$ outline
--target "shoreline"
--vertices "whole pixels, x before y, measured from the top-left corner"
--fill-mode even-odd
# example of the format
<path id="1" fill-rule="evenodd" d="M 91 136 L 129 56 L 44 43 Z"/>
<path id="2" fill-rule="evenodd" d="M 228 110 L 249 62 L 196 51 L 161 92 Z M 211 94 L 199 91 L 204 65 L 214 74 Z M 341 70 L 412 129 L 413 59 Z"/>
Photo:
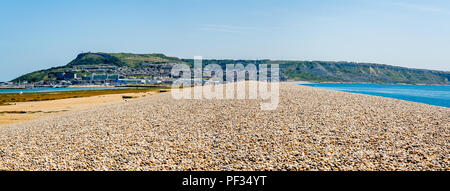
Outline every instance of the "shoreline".
<path id="1" fill-rule="evenodd" d="M 72 98 L 89 97 L 91 96 L 113 94 L 130 93 L 137 93 L 153 91 L 157 91 L 168 88 L 164 87 L 147 87 L 145 88 L 127 88 L 109 89 L 79 90 L 75 90 L 42 92 L 31 92 L 9 93 L 0 93 L 0 105 L 8 105 L 8 103 L 24 102 L 37 101 L 43 101 L 63 99 Z"/>
<path id="2" fill-rule="evenodd" d="M 290 82 L 298 82 L 301 84 L 363 84 L 380 85 L 401 85 L 414 86 L 412 85 L 421 86 L 450 86 L 450 84 L 415 84 L 397 83 L 384 83 L 386 84 L 378 83 L 358 82 L 326 82 L 308 81 L 287 81 Z"/>
<path id="3" fill-rule="evenodd" d="M 93 108 L 99 103 L 109 103 L 113 104 L 126 101 L 125 97 L 133 99 L 135 98 L 144 97 L 147 95 L 153 95 L 155 91 L 148 91 L 150 92 L 136 93 L 112 93 L 93 96 L 70 98 L 61 98 L 53 100 L 43 101 L 38 101 L 18 102 L 8 105 L 0 105 L 0 126 L 3 125 L 15 124 L 24 122 L 62 114 L 72 111 L 77 110 L 89 108 L 84 106 L 89 105 Z M 358 93 L 352 93 L 346 92 L 344 93 L 359 95 L 365 95 L 372 96 L 384 99 L 392 99 L 396 100 L 422 104 L 429 106 L 448 108 L 443 106 L 429 104 L 388 97 Z M 285 84 L 300 85 L 314 84 L 314 82 L 306 81 L 286 81 L 288 82 L 281 82 Z M 331 90 L 319 88 L 328 91 L 344 92 L 343 91 Z M 61 103 L 65 103 L 71 106 L 61 106 Z M 76 92 L 93 91 L 91 90 L 81 90 Z M 66 92 L 57 92 L 61 94 Z M 94 86 L 86 86 L 90 88 Z"/>
<path id="4" fill-rule="evenodd" d="M 104 106 L 102 105 L 116 104 L 126 102 L 131 99 L 139 98 L 156 94 L 156 92 L 149 92 L 145 93 L 136 93 L 114 94 L 103 95 L 79 98 L 73 98 L 53 100 L 49 101 L 27 102 L 20 102 L 10 105 L 0 106 L 0 129 L 2 125 L 8 125 L 17 124 L 25 122 L 32 121 L 65 114 L 71 112 L 81 111 L 94 108 Z M 123 99 L 124 96 L 129 98 L 127 99 Z"/>
<path id="5" fill-rule="evenodd" d="M 350 84 L 341 84 L 322 83 L 320 84 L 297 84 L 301 85 L 335 91 L 351 93 L 367 95 L 388 98 L 413 102 L 442 107 L 450 108 L 448 96 L 450 92 L 449 86 L 416 86 L 418 85 L 410 86 L 406 86 L 384 85 L 378 84 L 374 85 L 370 84 L 351 84 L 352 86 L 346 86 Z M 448 94 L 442 93 L 444 92 Z"/>
<path id="6" fill-rule="evenodd" d="M 82 95 L 74 95 L 77 93 L 82 93 L 87 91 L 66 92 L 34 93 L 28 93 L 36 96 L 30 98 L 31 100 L 37 97 L 43 100 L 35 101 L 28 101 L 9 103 L 0 104 L 0 126 L 3 125 L 20 123 L 63 114 L 74 111 L 80 111 L 84 109 L 94 108 L 101 105 L 110 104 L 115 104 L 128 101 L 128 100 L 152 95 L 158 93 L 162 89 L 151 89 L 136 91 L 128 90 L 114 91 L 86 92 L 92 94 Z M 52 96 L 57 93 L 61 94 L 58 96 L 57 94 L 55 98 L 45 98 L 44 94 Z M 17 97 L 23 95 L 11 94 Z M 45 100 L 50 99 L 52 100 Z"/>

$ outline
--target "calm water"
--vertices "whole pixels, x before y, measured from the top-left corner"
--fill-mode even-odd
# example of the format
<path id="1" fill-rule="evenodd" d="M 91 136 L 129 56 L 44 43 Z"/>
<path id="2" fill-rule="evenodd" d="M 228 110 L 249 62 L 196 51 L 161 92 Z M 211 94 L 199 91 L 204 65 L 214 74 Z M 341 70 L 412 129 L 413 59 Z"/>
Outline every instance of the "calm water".
<path id="1" fill-rule="evenodd" d="M 325 89 L 341 91 L 353 93 L 357 93 L 370 95 L 386 97 L 410 101 L 423 103 L 433 105 L 441 106 L 450 108 L 450 86 L 439 86 L 405 85 L 386 85 L 364 84 L 304 84 L 307 86 L 323 88 Z"/>
<path id="2" fill-rule="evenodd" d="M 21 92 L 26 93 L 45 92 L 53 92 L 68 91 L 72 91 L 91 90 L 99 90 L 118 89 L 125 89 L 121 87 L 69 87 L 67 88 L 45 88 L 27 89 L 0 89 L 0 93 L 19 93 Z"/>

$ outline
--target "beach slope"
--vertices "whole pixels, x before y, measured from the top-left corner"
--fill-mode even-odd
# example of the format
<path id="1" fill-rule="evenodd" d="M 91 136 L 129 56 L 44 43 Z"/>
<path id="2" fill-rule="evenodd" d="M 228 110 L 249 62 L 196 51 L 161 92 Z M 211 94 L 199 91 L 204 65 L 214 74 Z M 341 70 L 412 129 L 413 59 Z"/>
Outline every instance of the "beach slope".
<path id="1" fill-rule="evenodd" d="M 332 91 L 286 83 L 280 86 L 280 104 L 276 111 L 260 111 L 261 100 L 174 100 L 168 92 L 113 104 L 19 124 L 0 126 L 0 170 L 450 170 L 450 109 L 446 108 L 386 98 Z"/>

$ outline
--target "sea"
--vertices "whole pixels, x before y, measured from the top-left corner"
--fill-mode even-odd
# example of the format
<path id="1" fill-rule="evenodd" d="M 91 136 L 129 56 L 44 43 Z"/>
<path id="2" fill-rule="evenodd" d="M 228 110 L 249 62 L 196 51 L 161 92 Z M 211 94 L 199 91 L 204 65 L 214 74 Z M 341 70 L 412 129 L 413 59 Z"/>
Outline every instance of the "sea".
<path id="1" fill-rule="evenodd" d="M 31 93 L 48 92 L 52 92 L 71 91 L 75 91 L 94 90 L 102 90 L 121 89 L 125 89 L 128 87 L 67 87 L 65 88 L 44 88 L 24 89 L 0 89 L 0 94 L 3 93 L 21 93 L 19 92 L 26 93 Z"/>
<path id="2" fill-rule="evenodd" d="M 302 84 L 302 85 L 326 89 L 346 92 L 364 94 L 392 98 L 409 101 L 423 103 L 431 105 L 440 106 L 450 108 L 450 86 L 440 86 L 418 85 L 389 85 L 367 84 Z"/>

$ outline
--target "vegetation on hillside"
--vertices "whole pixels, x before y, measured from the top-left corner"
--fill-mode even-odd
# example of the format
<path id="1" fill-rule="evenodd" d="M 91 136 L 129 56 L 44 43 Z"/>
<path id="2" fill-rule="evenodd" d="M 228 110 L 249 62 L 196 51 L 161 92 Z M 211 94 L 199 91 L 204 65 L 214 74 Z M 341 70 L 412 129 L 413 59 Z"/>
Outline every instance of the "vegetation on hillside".
<path id="1" fill-rule="evenodd" d="M 54 80 L 56 77 L 55 73 L 63 72 L 67 70 L 70 70 L 74 67 L 82 65 L 108 65 L 120 67 L 127 67 L 134 68 L 145 67 L 145 64 L 164 63 L 183 63 L 180 59 L 173 57 L 169 57 L 162 54 L 142 54 L 120 53 L 80 53 L 75 59 L 64 66 L 51 68 L 30 73 L 23 75 L 11 81 L 16 82 L 22 82 L 26 81 L 31 82 L 37 82 L 43 80 Z M 88 73 L 83 73 L 83 75 L 91 75 Z"/>
<path id="2" fill-rule="evenodd" d="M 294 61 L 285 62 L 283 61 L 273 61 L 272 63 L 280 64 L 280 67 L 285 75 L 291 79 L 300 80 L 316 81 L 351 82 L 378 83 L 394 83 L 417 84 L 449 84 L 448 80 L 450 77 L 450 72 L 416 69 L 412 69 L 386 65 L 362 63 L 339 62 L 305 61 L 300 62 Z"/>
<path id="3" fill-rule="evenodd" d="M 126 65 L 123 61 L 116 57 L 109 54 L 101 53 L 83 53 L 78 55 L 76 59 L 70 62 L 67 66 L 68 67 L 83 65 L 110 65 L 119 67 L 126 66 Z"/>

